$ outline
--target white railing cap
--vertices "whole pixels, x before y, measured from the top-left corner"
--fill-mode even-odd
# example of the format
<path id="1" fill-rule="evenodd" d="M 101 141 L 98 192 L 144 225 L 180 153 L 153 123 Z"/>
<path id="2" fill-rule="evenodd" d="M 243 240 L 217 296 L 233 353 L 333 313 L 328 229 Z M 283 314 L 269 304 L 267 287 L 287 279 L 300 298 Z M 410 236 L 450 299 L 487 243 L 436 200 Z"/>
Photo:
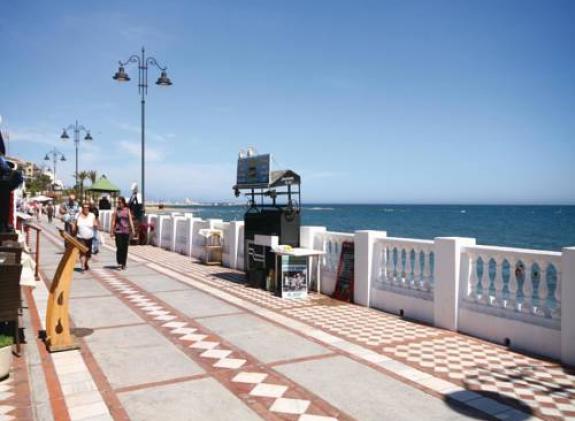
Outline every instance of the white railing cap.
<path id="1" fill-rule="evenodd" d="M 544 250 L 530 249 L 508 247 L 496 246 L 477 245 L 473 246 L 467 246 L 463 248 L 463 252 L 470 253 L 476 253 L 480 254 L 483 253 L 502 254 L 518 256 L 545 257 L 550 257 L 557 258 L 561 257 L 562 252 L 557 252 Z"/>
<path id="2" fill-rule="evenodd" d="M 333 237 L 340 237 L 353 238 L 355 234 L 351 233 L 342 232 L 330 231 L 327 231 L 323 232 L 317 233 L 318 236 L 328 237 L 332 236 Z"/>
<path id="3" fill-rule="evenodd" d="M 377 240 L 383 242 L 387 241 L 392 242 L 397 242 L 414 244 L 418 244 L 433 245 L 434 241 L 433 240 L 419 239 L 406 238 L 396 237 L 384 237 Z"/>

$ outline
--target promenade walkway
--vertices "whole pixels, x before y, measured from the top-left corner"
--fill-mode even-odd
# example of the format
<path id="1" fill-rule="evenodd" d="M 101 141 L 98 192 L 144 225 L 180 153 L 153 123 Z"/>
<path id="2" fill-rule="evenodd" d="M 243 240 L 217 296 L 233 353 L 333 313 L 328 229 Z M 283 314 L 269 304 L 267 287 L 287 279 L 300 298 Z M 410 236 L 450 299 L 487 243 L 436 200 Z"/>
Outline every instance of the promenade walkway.
<path id="1" fill-rule="evenodd" d="M 27 343 L 9 382 L 0 382 L 0 419 L 85 420 L 248 420 L 257 419 L 317 421 L 326 420 L 357 420 L 560 419 L 575 419 L 575 376 L 556 364 L 509 351 L 504 348 L 466 336 L 406 321 L 397 317 L 313 294 L 303 301 L 282 300 L 266 292 L 244 287 L 242 273 L 224 268 L 204 266 L 180 255 L 152 247 L 131 247 L 127 271 L 118 271 L 112 247 L 106 246 L 93 261 L 92 270 L 75 274 L 71 299 L 71 318 L 82 349 L 58 354 L 48 354 L 34 335 L 43 327 L 48 285 L 52 278 L 63 250 L 63 242 L 57 235 L 56 227 L 45 224 L 42 236 L 41 273 L 43 279 L 33 291 L 26 291 L 25 323 Z"/>

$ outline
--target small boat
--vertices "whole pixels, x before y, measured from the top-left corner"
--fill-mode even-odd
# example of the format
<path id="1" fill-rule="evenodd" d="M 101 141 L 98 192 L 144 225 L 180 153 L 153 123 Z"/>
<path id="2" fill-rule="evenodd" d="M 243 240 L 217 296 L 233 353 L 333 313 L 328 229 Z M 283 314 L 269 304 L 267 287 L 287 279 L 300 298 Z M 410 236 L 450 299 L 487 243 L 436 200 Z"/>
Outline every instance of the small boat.
<path id="1" fill-rule="evenodd" d="M 159 202 L 158 205 L 158 209 L 164 209 L 164 204 L 161 202 Z"/>

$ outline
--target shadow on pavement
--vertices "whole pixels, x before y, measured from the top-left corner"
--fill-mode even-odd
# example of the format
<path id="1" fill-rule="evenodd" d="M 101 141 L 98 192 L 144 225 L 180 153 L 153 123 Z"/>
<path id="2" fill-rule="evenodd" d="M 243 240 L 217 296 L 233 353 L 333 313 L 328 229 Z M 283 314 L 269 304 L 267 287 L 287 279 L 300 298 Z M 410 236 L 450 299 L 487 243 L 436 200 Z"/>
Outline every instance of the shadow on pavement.
<path id="1" fill-rule="evenodd" d="M 70 330 L 73 335 L 77 337 L 85 337 L 90 335 L 94 333 L 94 330 L 89 328 L 83 328 L 79 327 L 77 328 L 71 328 Z"/>
<path id="2" fill-rule="evenodd" d="M 512 398 L 508 396 L 494 392 L 482 391 L 471 391 L 482 397 L 474 399 L 475 400 L 483 398 L 491 399 L 497 402 L 512 407 L 508 409 L 514 409 L 523 412 L 524 416 L 519 413 L 514 413 L 512 419 L 515 421 L 519 421 L 528 419 L 534 414 L 530 407 L 520 400 Z M 445 395 L 443 399 L 447 406 L 452 410 L 468 417 L 483 420 L 492 420 L 496 419 L 495 417 L 469 406 L 470 402 L 466 403 L 462 403 L 460 399 L 456 399 L 462 394 L 472 392 L 470 391 L 465 391 L 463 392 L 456 392 L 452 394 Z M 485 408 L 489 408 L 489 403 L 485 402 Z"/>
<path id="3" fill-rule="evenodd" d="M 221 272 L 223 273 L 216 273 L 210 274 L 210 275 L 236 284 L 248 286 L 246 282 L 245 276 L 240 274 Z"/>

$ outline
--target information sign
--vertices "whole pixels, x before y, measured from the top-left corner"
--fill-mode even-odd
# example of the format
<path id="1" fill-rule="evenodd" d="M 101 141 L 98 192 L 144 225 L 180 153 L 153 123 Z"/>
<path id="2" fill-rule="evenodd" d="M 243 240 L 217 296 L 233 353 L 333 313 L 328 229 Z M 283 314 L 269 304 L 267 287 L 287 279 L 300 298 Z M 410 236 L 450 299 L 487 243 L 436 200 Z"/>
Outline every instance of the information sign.
<path id="1" fill-rule="evenodd" d="M 337 273 L 336 284 L 335 290 L 333 296 L 333 298 L 343 301 L 349 302 L 353 302 L 354 290 L 354 242 L 348 241 L 344 241 L 341 247 L 341 251 Z"/>
<path id="2" fill-rule="evenodd" d="M 304 298 L 307 296 L 308 284 L 308 275 L 307 264 L 308 260 L 306 256 L 291 256 L 283 255 L 281 258 L 281 288 L 282 298 Z"/>
<path id="3" fill-rule="evenodd" d="M 271 169 L 270 164 L 271 158 L 270 154 L 263 154 L 265 155 L 260 155 L 248 157 L 238 158 L 237 171 L 237 179 L 236 186 L 239 188 L 265 188 L 269 186 L 270 180 L 270 171 Z"/>

